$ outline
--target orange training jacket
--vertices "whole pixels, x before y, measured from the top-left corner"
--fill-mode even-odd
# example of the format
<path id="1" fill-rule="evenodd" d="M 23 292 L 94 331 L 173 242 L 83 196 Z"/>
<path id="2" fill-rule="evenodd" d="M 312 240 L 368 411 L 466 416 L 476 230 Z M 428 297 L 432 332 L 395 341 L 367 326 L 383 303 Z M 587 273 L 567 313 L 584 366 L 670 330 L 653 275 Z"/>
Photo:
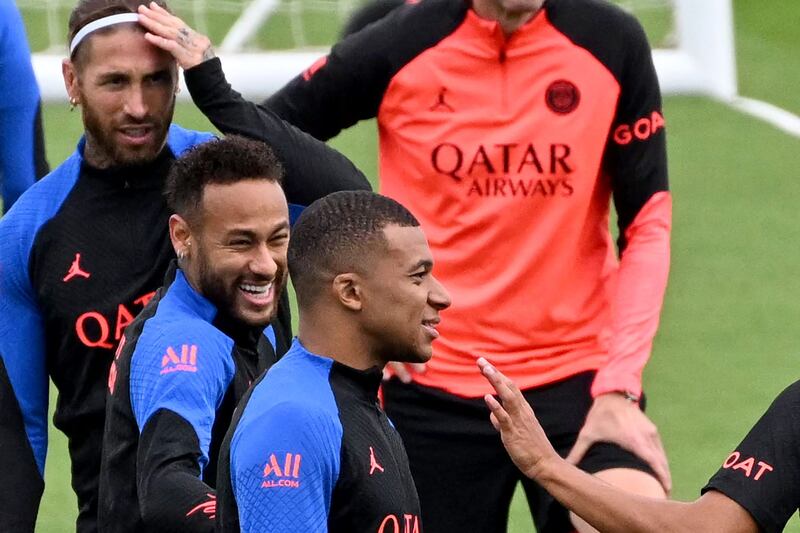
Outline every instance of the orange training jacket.
<path id="1" fill-rule="evenodd" d="M 379 126 L 381 191 L 403 203 L 417 216 L 428 237 L 436 262 L 435 273 L 452 294 L 453 306 L 444 314 L 427 372 L 415 376 L 416 382 L 472 398 L 491 391 L 474 364 L 475 357 L 484 356 L 524 388 L 541 386 L 587 370 L 598 370 L 591 392 L 595 395 L 615 390 L 641 393 L 641 372 L 649 356 L 668 275 L 671 202 L 668 190 L 664 124 L 659 88 L 647 39 L 636 19 L 614 6 L 593 0 L 549 0 L 533 19 L 506 39 L 498 23 L 482 19 L 461 0 L 426 0 L 400 9 L 335 46 L 332 51 L 264 104 L 318 138 L 328 139 L 358 120 L 376 116 Z M 620 261 L 608 228 L 611 196 L 618 212 Z"/>

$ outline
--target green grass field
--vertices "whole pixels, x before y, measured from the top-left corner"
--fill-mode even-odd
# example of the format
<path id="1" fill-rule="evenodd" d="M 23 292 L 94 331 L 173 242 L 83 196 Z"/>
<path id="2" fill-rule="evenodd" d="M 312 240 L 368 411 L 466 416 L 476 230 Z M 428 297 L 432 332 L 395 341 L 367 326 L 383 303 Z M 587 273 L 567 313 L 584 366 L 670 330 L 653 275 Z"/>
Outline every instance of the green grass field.
<path id="1" fill-rule="evenodd" d="M 659 427 L 671 461 L 675 498 L 691 500 L 773 398 L 782 389 L 800 376 L 800 277 L 796 275 L 800 261 L 800 228 L 796 214 L 800 191 L 800 139 L 785 135 L 765 124 L 706 98 L 668 97 L 664 105 L 668 124 L 671 185 L 675 201 L 671 279 L 654 353 L 645 377 L 651 416 Z M 800 114 L 800 45 L 795 24 L 800 14 L 797 0 L 735 1 L 735 16 L 740 89 L 742 95 L 763 99 Z M 76 504 L 69 483 L 69 466 L 64 438 L 53 430 L 46 471 L 46 491 L 40 513 L 38 531 L 52 533 L 73 530 Z M 73 149 L 81 130 L 79 113 L 69 113 L 65 105 L 47 105 L 44 116 L 49 160 L 54 167 Z M 334 140 L 332 144 L 347 154 L 370 175 L 376 175 L 374 123 L 365 123 Z M 508 531 L 518 533 L 534 531 L 522 498 L 516 498 Z M 189 105 L 180 105 L 175 120 L 189 127 L 208 128 L 208 122 Z M 795 515 L 787 531 L 800 532 L 800 522 Z"/>

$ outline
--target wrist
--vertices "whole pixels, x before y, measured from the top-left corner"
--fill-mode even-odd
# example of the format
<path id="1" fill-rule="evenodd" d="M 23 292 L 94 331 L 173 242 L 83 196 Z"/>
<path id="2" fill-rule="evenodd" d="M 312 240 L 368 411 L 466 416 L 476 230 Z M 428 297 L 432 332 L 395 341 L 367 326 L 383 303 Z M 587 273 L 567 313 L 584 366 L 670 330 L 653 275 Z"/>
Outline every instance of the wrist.
<path id="1" fill-rule="evenodd" d="M 602 403 L 603 404 L 629 405 L 634 406 L 638 406 L 640 402 L 640 398 L 629 391 L 620 390 L 618 391 L 615 390 L 602 393 L 594 398 L 594 404 Z"/>
<path id="2" fill-rule="evenodd" d="M 543 458 L 523 472 L 527 477 L 538 482 L 538 483 L 543 484 L 550 480 L 557 479 L 558 477 L 558 470 L 562 463 L 565 463 L 564 459 L 554 452 L 553 454 Z"/>

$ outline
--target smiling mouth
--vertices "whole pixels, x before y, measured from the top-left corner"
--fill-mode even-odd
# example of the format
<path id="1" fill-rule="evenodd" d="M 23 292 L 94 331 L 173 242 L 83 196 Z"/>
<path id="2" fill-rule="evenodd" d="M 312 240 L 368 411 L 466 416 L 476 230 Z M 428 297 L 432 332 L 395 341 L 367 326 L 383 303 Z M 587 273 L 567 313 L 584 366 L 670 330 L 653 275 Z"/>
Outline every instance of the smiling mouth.
<path id="1" fill-rule="evenodd" d="M 136 143 L 142 143 L 147 141 L 154 129 L 152 125 L 144 125 L 142 126 L 136 126 L 124 127 L 119 129 L 120 133 L 130 141 Z"/>
<path id="2" fill-rule="evenodd" d="M 247 283 L 241 283 L 238 287 L 248 301 L 258 306 L 262 306 L 270 304 L 273 300 L 273 290 L 274 282 L 270 282 L 263 285 L 259 285 Z"/>
<path id="3" fill-rule="evenodd" d="M 440 334 L 436 328 L 436 326 L 440 323 L 440 319 L 438 318 L 424 320 L 421 322 L 422 326 L 430 336 L 434 339 L 438 338 Z"/>

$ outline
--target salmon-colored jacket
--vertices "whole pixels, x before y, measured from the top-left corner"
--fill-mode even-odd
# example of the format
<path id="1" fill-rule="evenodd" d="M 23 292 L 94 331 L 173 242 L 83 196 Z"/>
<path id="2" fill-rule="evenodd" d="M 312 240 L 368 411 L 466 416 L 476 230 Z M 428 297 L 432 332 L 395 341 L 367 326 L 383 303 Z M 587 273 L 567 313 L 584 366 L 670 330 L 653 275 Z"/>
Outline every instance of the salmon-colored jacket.
<path id="1" fill-rule="evenodd" d="M 402 202 L 419 218 L 437 262 L 434 272 L 451 293 L 453 304 L 444 314 L 427 372 L 414 376 L 417 382 L 471 398 L 490 392 L 473 361 L 483 355 L 524 388 L 538 387 L 587 370 L 597 370 L 592 394 L 620 391 L 641 394 L 641 373 L 651 351 L 668 275 L 671 199 L 668 190 L 664 123 L 660 93 L 649 46 L 642 29 L 634 18 L 613 5 L 589 0 L 548 0 L 537 15 L 508 38 L 496 22 L 483 20 L 462 0 L 427 0 L 399 8 L 385 19 L 342 41 L 332 51 L 264 104 L 284 118 L 319 138 L 327 139 L 363 118 L 378 117 L 381 192 Z M 619 249 L 615 248 L 608 224 L 612 196 L 618 217 Z"/>

